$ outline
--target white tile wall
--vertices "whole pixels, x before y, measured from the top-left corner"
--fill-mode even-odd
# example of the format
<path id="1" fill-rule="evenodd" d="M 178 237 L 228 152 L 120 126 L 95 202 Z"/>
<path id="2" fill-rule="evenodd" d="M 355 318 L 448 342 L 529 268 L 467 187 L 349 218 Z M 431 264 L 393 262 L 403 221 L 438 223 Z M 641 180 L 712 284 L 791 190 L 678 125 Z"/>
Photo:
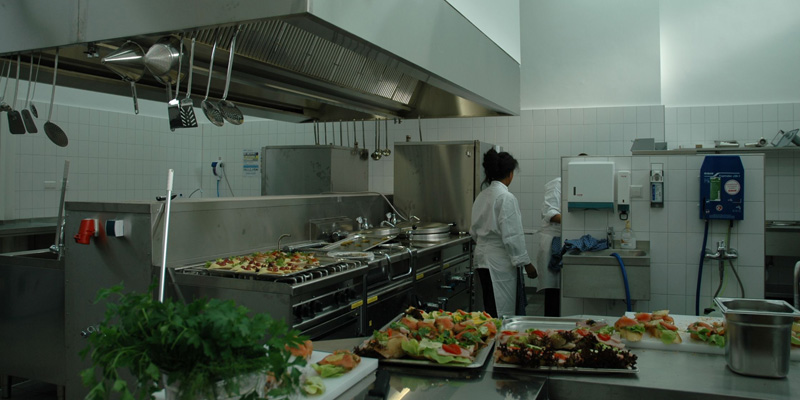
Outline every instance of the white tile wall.
<path id="1" fill-rule="evenodd" d="M 5 207 L 2 219 L 18 219 L 56 216 L 65 159 L 70 161 L 69 181 L 66 201 L 81 201 L 153 200 L 157 195 L 165 195 L 168 168 L 175 169 L 174 191 L 187 196 L 200 185 L 198 169 L 202 144 L 201 129 L 185 129 L 170 133 L 166 119 L 84 109 L 65 105 L 55 105 L 52 121 L 64 130 L 69 139 L 69 145 L 62 149 L 49 141 L 43 130 L 46 114 L 40 110 L 40 118 L 35 120 L 40 133 L 10 136 L 5 118 L 0 126 L 0 142 L 4 164 L 9 170 L 3 170 L 5 182 L 3 192 Z M 52 181 L 54 188 L 45 188 L 45 181 Z"/>
<path id="2" fill-rule="evenodd" d="M 661 163 L 665 164 L 665 208 L 650 208 L 648 199 L 633 197 L 630 218 L 637 240 L 650 240 L 651 256 L 651 298 L 649 302 L 637 301 L 633 308 L 641 311 L 668 308 L 674 313 L 693 314 L 698 270 L 703 239 L 704 223 L 699 217 L 699 169 L 704 156 L 688 156 L 672 155 L 655 157 L 646 156 L 592 157 L 598 160 L 609 160 L 615 162 L 616 170 L 632 168 L 632 184 L 648 188 L 650 163 Z M 743 281 L 747 297 L 763 298 L 764 221 L 765 193 L 760 189 L 765 179 L 765 156 L 761 154 L 741 155 L 745 170 L 746 195 L 745 200 L 745 219 L 734 223 L 729 245 L 739 251 L 739 258 L 734 264 Z M 564 239 L 575 239 L 586 233 L 604 239 L 606 226 L 613 226 L 619 233 L 624 227 L 624 221 L 619 220 L 617 214 L 609 211 L 589 211 L 567 212 L 566 207 L 562 218 Z M 604 315 L 615 315 L 621 301 L 606 301 L 566 299 L 562 306 L 562 315 L 580 314 L 605 309 Z M 703 265 L 703 275 L 701 289 L 701 308 L 708 307 L 719 282 L 718 263 L 705 261 Z M 725 239 L 728 226 L 727 221 L 711 221 L 706 248 L 715 248 L 717 241 Z M 728 279 L 724 295 L 739 296 L 740 292 L 727 265 Z M 575 157 L 562 158 L 562 179 L 568 184 L 568 163 Z M 561 201 L 566 203 L 566 193 Z"/>

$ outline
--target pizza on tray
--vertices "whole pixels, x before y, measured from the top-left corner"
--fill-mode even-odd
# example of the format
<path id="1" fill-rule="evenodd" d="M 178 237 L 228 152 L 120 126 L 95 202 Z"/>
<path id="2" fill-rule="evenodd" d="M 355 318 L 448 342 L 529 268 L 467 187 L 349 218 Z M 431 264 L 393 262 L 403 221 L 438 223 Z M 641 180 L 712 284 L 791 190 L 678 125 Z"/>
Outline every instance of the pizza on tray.
<path id="1" fill-rule="evenodd" d="M 205 266 L 209 269 L 214 269 L 229 270 L 235 272 L 246 273 L 250 273 L 262 275 L 283 275 L 296 272 L 315 267 L 320 265 L 319 260 L 311 253 L 295 252 L 291 253 L 287 253 L 280 251 L 274 251 L 270 252 L 258 252 L 245 256 L 240 256 L 223 258 L 207 262 Z"/>

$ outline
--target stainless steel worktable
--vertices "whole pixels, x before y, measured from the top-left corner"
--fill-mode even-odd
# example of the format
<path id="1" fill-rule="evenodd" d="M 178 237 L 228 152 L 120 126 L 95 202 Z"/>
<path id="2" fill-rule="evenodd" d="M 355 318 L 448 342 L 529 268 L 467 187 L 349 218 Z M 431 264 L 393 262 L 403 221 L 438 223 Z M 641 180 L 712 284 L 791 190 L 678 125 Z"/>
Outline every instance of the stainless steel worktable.
<path id="1" fill-rule="evenodd" d="M 800 397 L 800 363 L 792 361 L 788 377 L 781 379 L 757 378 L 735 374 L 727 368 L 724 356 L 681 352 L 634 349 L 634 353 L 638 356 L 639 373 L 622 375 L 612 374 L 583 374 L 511 372 L 507 369 L 495 370 L 490 359 L 484 369 L 468 372 L 453 372 L 458 370 L 415 369 L 380 366 L 374 383 L 366 390 L 346 396 L 361 399 L 395 399 L 403 393 L 403 399 L 532 399 L 536 398 L 571 399 L 644 398 L 648 400 L 701 398 L 705 400 L 712 399 L 795 399 Z M 351 349 L 364 339 L 343 339 L 314 343 L 315 350 L 328 351 L 339 349 Z"/>

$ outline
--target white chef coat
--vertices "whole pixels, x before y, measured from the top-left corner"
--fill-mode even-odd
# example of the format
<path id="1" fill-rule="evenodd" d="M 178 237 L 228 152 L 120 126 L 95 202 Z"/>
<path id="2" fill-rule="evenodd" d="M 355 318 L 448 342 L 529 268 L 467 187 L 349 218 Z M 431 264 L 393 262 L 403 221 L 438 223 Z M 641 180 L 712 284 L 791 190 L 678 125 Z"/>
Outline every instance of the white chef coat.
<path id="1" fill-rule="evenodd" d="M 561 237 L 561 224 L 549 221 L 551 218 L 561 213 L 561 176 L 548 182 L 545 186 L 545 191 L 544 200 L 541 208 L 542 222 L 541 228 L 534 235 L 533 256 L 535 260 L 534 265 L 538 274 L 537 292 L 549 288 L 560 288 L 560 272 L 555 272 L 547 268 L 551 258 L 551 249 L 553 237 Z"/>
<path id="2" fill-rule="evenodd" d="M 476 268 L 487 268 L 490 273 L 498 316 L 515 314 L 517 283 L 517 268 L 530 263 L 530 259 L 527 253 L 522 226 L 521 214 L 517 199 L 501 181 L 493 181 L 486 189 L 482 190 L 475 200 L 472 210 L 472 222 L 470 233 L 477 243 L 474 253 Z"/>

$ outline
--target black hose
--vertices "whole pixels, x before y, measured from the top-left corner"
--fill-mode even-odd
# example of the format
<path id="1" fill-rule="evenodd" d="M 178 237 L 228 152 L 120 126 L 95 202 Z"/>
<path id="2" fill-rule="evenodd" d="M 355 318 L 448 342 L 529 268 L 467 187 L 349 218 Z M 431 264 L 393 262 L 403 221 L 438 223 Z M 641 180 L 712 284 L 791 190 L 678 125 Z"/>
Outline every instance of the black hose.
<path id="1" fill-rule="evenodd" d="M 741 292 L 741 297 L 744 298 L 746 297 L 745 292 L 742 281 L 741 280 L 736 269 L 734 267 L 731 259 L 728 259 L 731 268 L 735 276 L 740 288 Z"/>
<path id="2" fill-rule="evenodd" d="M 706 217 L 705 222 L 704 236 L 701 251 L 699 265 L 696 292 L 695 313 L 698 317 L 700 314 L 700 296 L 702 276 L 703 268 L 703 264 L 705 256 L 705 250 L 707 242 L 709 226 L 709 221 Z"/>

